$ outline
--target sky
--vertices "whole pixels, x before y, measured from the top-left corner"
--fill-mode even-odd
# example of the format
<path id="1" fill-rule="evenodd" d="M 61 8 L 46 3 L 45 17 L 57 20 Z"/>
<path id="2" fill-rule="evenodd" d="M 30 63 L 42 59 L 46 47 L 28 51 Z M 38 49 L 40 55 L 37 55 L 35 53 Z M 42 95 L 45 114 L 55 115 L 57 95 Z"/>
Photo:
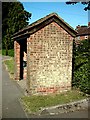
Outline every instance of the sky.
<path id="1" fill-rule="evenodd" d="M 77 25 L 87 25 L 88 23 L 89 18 L 88 15 L 88 11 L 85 11 L 83 10 L 85 6 L 79 3 L 75 5 L 66 5 L 66 3 L 64 2 L 27 2 L 19 1 L 22 2 L 23 6 L 24 6 L 25 10 L 31 13 L 32 13 L 31 19 L 29 20 L 30 24 L 43 17 L 44 17 L 49 14 L 53 12 L 55 12 L 66 22 L 75 29 Z"/>

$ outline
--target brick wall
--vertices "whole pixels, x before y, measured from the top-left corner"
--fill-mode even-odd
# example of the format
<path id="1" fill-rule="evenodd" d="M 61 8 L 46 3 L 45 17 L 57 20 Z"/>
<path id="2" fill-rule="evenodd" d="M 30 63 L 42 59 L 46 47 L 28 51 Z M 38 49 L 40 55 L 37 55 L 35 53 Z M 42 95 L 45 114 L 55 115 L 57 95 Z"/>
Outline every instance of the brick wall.
<path id="1" fill-rule="evenodd" d="M 14 80 L 19 80 L 20 78 L 20 46 L 19 42 L 15 41 L 14 42 L 14 59 L 15 63 L 14 61 L 15 66 L 14 64 L 15 70 L 14 76 L 16 76 L 14 78 L 16 79 Z"/>
<path id="2" fill-rule="evenodd" d="M 75 41 L 76 45 L 79 45 L 81 41 L 86 40 L 90 38 L 90 36 L 86 35 L 86 37 L 84 34 L 83 36 L 79 36 L 75 38 Z"/>
<path id="3" fill-rule="evenodd" d="M 46 26 L 40 30 L 30 36 L 27 41 L 27 60 L 28 58 L 27 65 L 27 80 L 28 90 L 30 94 L 43 94 L 60 92 L 65 91 L 71 89 L 72 71 L 72 52 L 73 38 L 62 28 L 57 24 L 58 23 L 53 22 L 52 23 Z"/>

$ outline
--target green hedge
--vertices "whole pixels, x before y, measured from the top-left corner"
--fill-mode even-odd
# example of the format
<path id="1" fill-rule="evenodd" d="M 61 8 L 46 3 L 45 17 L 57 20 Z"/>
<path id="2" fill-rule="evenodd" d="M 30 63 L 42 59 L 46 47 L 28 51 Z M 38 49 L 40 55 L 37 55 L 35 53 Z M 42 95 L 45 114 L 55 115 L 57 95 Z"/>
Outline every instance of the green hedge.
<path id="1" fill-rule="evenodd" d="M 14 49 L 10 49 L 9 51 L 8 49 L 8 56 L 14 57 Z M 2 55 L 6 55 L 5 52 L 6 54 L 6 50 L 4 49 L 2 49 Z"/>
<path id="2" fill-rule="evenodd" d="M 90 58 L 89 60 L 90 56 L 90 53 L 89 40 L 83 40 L 80 45 L 76 47 L 74 45 L 74 71 L 73 75 L 74 75 L 72 84 L 74 88 L 75 87 L 78 88 L 82 91 L 88 94 L 90 94 L 90 82 L 89 78 L 90 74 L 90 67 L 89 62 Z"/>

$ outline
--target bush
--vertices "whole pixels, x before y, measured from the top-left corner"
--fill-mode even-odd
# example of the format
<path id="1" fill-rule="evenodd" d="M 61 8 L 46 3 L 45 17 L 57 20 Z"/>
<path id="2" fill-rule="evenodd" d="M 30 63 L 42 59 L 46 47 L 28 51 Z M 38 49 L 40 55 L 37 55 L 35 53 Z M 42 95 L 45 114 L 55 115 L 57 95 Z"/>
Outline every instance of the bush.
<path id="1" fill-rule="evenodd" d="M 8 56 L 14 57 L 14 49 L 10 49 L 9 51 L 8 49 Z M 4 49 L 2 49 L 2 55 L 6 55 L 6 50 Z"/>
<path id="2" fill-rule="evenodd" d="M 86 93 L 90 94 L 90 82 L 89 77 L 90 73 L 89 60 L 90 57 L 89 52 L 90 54 L 89 40 L 83 40 L 79 46 L 75 47 L 74 52 L 75 53 L 74 56 L 74 71 L 73 75 L 74 75 L 72 84 L 74 88 L 75 87 L 78 88 L 82 91 Z"/>
<path id="3" fill-rule="evenodd" d="M 14 57 L 14 51 L 15 50 L 11 49 L 10 48 L 9 53 L 8 55 L 12 57 Z"/>
<path id="4" fill-rule="evenodd" d="M 79 67 L 77 71 L 74 71 L 74 73 L 73 86 L 74 86 L 78 88 L 80 88 L 80 90 L 86 93 L 90 94 L 90 84 L 89 75 L 88 68 L 88 64 L 83 64 L 80 68 Z"/>

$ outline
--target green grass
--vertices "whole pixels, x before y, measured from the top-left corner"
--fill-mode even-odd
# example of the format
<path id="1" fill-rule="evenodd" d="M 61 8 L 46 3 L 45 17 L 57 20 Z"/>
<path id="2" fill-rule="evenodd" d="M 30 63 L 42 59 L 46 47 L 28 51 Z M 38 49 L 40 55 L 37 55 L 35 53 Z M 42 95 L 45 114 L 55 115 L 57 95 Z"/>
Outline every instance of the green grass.
<path id="1" fill-rule="evenodd" d="M 71 90 L 73 91 L 69 91 L 65 93 L 51 95 L 43 96 L 31 96 L 29 97 L 25 96 L 21 98 L 21 102 L 22 102 L 25 108 L 25 110 L 26 110 L 31 113 L 37 112 L 37 111 L 41 109 L 39 108 L 54 106 L 59 104 L 63 104 L 79 100 L 86 98 L 85 94 L 82 93 L 76 90 Z"/>
<path id="2" fill-rule="evenodd" d="M 9 51 L 8 49 L 8 56 L 14 57 L 14 49 L 10 49 Z M 0 52 L 0 54 L 5 55 L 6 55 L 5 52 L 6 54 L 6 50 L 4 49 L 3 48 Z"/>
<path id="3" fill-rule="evenodd" d="M 4 62 L 6 65 L 8 69 L 8 73 L 9 72 L 12 78 L 14 75 L 14 61 L 12 57 L 10 60 L 5 60 Z"/>
<path id="4" fill-rule="evenodd" d="M 0 50 L 0 54 L 2 54 L 2 50 Z"/>

